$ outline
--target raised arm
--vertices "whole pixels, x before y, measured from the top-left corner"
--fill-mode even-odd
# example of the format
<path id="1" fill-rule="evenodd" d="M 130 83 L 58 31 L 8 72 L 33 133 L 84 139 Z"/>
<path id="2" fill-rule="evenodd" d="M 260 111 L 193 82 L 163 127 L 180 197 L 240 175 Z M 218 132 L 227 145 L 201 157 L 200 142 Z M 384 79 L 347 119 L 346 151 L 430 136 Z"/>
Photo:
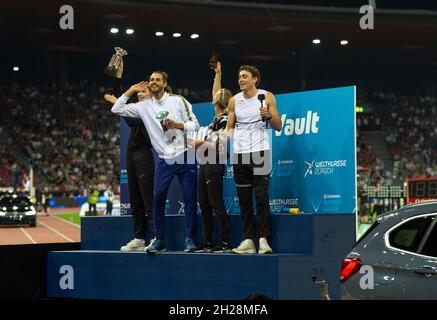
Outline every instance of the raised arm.
<path id="1" fill-rule="evenodd" d="M 134 94 L 144 90 L 149 83 L 143 81 L 131 86 L 123 95 L 118 98 L 111 110 L 112 112 L 121 116 L 136 118 L 140 117 L 138 110 L 137 105 L 142 102 L 130 104 L 126 104 L 129 98 Z"/>
<path id="2" fill-rule="evenodd" d="M 116 72 L 114 80 L 114 87 L 113 91 L 115 96 L 117 97 L 121 95 L 122 91 L 121 84 L 122 74 L 123 76 L 124 64 L 123 59 L 122 59 L 119 67 Z"/>
<path id="3" fill-rule="evenodd" d="M 232 136 L 234 128 L 235 128 L 235 100 L 233 97 L 229 100 L 228 107 L 228 119 L 225 131 L 225 135 L 228 137 Z"/>
<path id="4" fill-rule="evenodd" d="M 215 75 L 212 91 L 212 98 L 221 88 L 221 63 L 219 62 L 217 62 L 217 64 L 215 68 L 214 67 Z"/>
<path id="5" fill-rule="evenodd" d="M 121 64 L 116 73 L 114 80 L 113 94 L 105 94 L 104 97 L 105 100 L 113 104 L 117 101 L 117 97 L 121 95 L 121 80 L 123 72 L 123 60 L 121 60 Z"/>

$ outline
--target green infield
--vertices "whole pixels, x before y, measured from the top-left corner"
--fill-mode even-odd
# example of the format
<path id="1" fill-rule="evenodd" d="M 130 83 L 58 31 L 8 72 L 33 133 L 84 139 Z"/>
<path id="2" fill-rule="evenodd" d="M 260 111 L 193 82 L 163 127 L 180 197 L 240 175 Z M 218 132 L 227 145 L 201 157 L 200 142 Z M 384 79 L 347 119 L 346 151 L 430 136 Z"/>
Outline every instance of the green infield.
<path id="1" fill-rule="evenodd" d="M 63 213 L 61 214 L 57 214 L 56 217 L 58 217 L 74 223 L 80 225 L 80 217 L 79 213 Z"/>

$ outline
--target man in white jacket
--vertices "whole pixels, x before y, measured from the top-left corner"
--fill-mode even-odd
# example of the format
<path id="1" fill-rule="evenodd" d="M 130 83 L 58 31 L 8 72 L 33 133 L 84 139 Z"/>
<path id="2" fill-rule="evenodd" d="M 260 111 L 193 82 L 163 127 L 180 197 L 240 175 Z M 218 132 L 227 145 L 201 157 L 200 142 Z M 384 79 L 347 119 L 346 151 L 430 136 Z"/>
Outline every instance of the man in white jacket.
<path id="1" fill-rule="evenodd" d="M 141 82 L 130 87 L 122 96 L 118 98 L 111 111 L 121 116 L 141 118 L 150 136 L 152 144 L 158 155 L 155 174 L 153 206 L 153 217 L 156 239 L 145 249 L 149 253 L 165 250 L 164 233 L 165 206 L 168 189 L 174 177 L 178 177 L 185 203 L 185 252 L 193 252 L 196 247 L 193 241 L 194 233 L 194 221 L 197 210 L 197 166 L 195 160 L 195 149 L 190 147 L 186 140 L 193 136 L 200 126 L 192 110 L 191 104 L 181 96 L 169 94 L 165 91 L 168 77 L 166 73 L 161 71 L 156 71 L 151 74 L 148 82 Z M 137 103 L 127 104 L 128 99 L 134 94 L 144 91 L 147 86 L 151 90 L 152 97 Z"/>

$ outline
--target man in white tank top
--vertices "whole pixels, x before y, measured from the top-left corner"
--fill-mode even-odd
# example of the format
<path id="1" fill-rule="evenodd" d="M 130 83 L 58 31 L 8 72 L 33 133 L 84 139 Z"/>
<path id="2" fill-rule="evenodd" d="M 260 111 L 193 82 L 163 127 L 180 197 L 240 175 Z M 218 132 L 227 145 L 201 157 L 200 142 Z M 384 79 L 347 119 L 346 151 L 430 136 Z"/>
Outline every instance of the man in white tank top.
<path id="1" fill-rule="evenodd" d="M 268 126 L 278 131 L 283 127 L 280 115 L 277 109 L 275 98 L 273 94 L 267 91 L 257 88 L 260 80 L 260 74 L 257 68 L 250 66 L 240 66 L 238 80 L 241 92 L 229 100 L 228 111 L 228 121 L 226 129 L 228 137 L 233 135 L 233 149 L 234 155 L 233 160 L 234 178 L 238 195 L 244 235 L 244 239 L 238 247 L 233 249 L 233 253 L 256 253 L 256 248 L 254 242 L 256 238 L 256 227 L 252 203 L 252 195 L 255 191 L 257 215 L 259 219 L 258 231 L 259 235 L 259 254 L 273 253 L 267 241 L 271 236 L 271 229 L 268 191 L 270 175 L 271 143 L 268 131 Z"/>

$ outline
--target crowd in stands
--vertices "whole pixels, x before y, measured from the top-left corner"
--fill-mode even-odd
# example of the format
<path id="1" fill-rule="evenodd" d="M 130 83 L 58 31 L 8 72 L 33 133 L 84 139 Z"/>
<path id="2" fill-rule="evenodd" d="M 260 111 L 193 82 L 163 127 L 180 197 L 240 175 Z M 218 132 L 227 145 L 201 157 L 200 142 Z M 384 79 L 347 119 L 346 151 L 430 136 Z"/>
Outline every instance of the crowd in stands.
<path id="1" fill-rule="evenodd" d="M 61 89 L 55 85 L 43 87 L 21 87 L 14 85 L 3 89 L 4 96 L 2 100 L 10 111 L 14 122 L 10 132 L 16 142 L 28 156 L 30 164 L 46 179 L 46 185 L 50 190 L 63 192 L 75 190 L 80 192 L 92 186 L 118 181 L 119 171 L 119 139 L 118 124 L 119 118 L 111 114 L 109 105 L 102 99 L 105 89 L 94 84 L 84 81 L 74 85 L 67 85 Z"/>
<path id="2" fill-rule="evenodd" d="M 25 174 L 27 171 L 26 165 L 17 160 L 15 156 L 8 149 L 6 145 L 2 143 L 0 146 L 0 188 L 7 188 L 16 185 L 16 186 L 23 185 L 23 181 L 25 178 Z"/>
<path id="3" fill-rule="evenodd" d="M 44 185 L 39 188 L 48 187 L 51 192 L 85 194 L 90 188 L 105 189 L 107 184 L 113 184 L 115 190 L 118 190 L 119 172 L 119 118 L 110 112 L 110 106 L 103 98 L 103 94 L 111 90 L 86 81 L 75 84 L 69 84 L 61 88 L 55 85 L 34 87 L 12 85 L 1 88 L 1 102 L 10 111 L 13 121 L 10 131 L 12 138 L 28 157 L 29 163 L 43 178 Z M 370 130 L 386 130 L 386 142 L 403 178 L 412 177 L 437 176 L 437 104 L 435 98 L 428 96 L 407 96 L 378 92 L 374 92 L 367 97 L 373 100 L 374 111 L 357 116 L 357 158 L 359 167 L 367 171 L 365 184 L 390 184 L 393 173 L 385 168 L 383 162 L 376 157 L 372 148 L 361 133 Z M 12 180 L 11 165 L 17 161 L 4 146 L 0 145 L 0 184 L 6 186 Z M 184 95 L 191 103 L 210 101 L 210 89 L 192 90 L 185 88 L 175 88 L 174 93 Z M 24 173 L 25 164 L 19 164 Z"/>
<path id="4" fill-rule="evenodd" d="M 386 142 L 391 152 L 394 161 L 399 170 L 399 174 L 404 178 L 437 176 L 437 102 L 435 97 L 429 96 L 404 95 L 389 93 L 375 92 L 374 96 L 374 100 L 378 107 L 384 108 L 384 112 L 388 115 Z"/>

